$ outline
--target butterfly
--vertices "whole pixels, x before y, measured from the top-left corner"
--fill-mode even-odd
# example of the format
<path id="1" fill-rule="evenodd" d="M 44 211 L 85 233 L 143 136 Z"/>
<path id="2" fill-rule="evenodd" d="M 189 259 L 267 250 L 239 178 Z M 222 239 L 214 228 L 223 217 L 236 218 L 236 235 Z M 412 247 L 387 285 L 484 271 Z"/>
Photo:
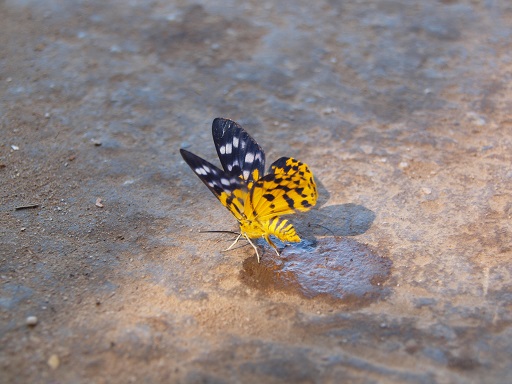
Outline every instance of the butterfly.
<path id="1" fill-rule="evenodd" d="M 265 162 L 265 154 L 263 150 L 249 134 L 237 123 L 229 119 L 215 118 L 212 125 L 213 139 L 223 170 L 185 149 L 180 149 L 180 153 L 185 161 L 201 180 L 239 222 L 240 232 L 235 240 L 227 250 L 231 249 L 242 236 L 255 248 L 258 262 L 260 261 L 258 249 L 250 239 L 263 238 L 279 254 L 279 250 L 269 236 L 274 236 L 284 242 L 299 242 L 300 238 L 293 225 L 281 216 L 298 212 L 309 211 L 317 202 L 317 190 L 313 175 L 307 165 L 291 157 L 283 157 L 272 163 L 267 174 L 264 174 Z"/>

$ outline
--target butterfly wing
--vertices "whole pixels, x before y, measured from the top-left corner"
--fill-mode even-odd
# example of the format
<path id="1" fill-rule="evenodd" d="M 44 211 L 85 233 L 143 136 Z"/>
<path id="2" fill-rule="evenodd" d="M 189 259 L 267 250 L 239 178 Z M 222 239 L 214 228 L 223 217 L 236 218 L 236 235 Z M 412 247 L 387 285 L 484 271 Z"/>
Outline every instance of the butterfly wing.
<path id="1" fill-rule="evenodd" d="M 192 153 L 184 149 L 180 149 L 180 153 L 185 161 L 200 179 L 221 202 L 225 206 L 229 209 L 232 214 L 239 220 L 242 218 L 244 210 L 244 202 L 247 196 L 247 187 L 239 177 L 230 175 L 207 161 Z"/>
<path id="2" fill-rule="evenodd" d="M 249 134 L 238 124 L 232 120 L 221 118 L 217 118 L 213 120 L 212 129 L 212 133 L 215 146 L 224 171 L 230 175 L 240 177 L 248 184 L 260 178 L 264 175 L 265 161 L 265 155 L 263 150 Z"/>
<path id="3" fill-rule="evenodd" d="M 315 182 L 312 174 L 307 165 L 295 159 L 288 157 L 282 157 L 271 165 L 269 174 L 256 181 L 250 191 L 250 200 L 254 214 L 254 218 L 261 222 L 273 219 L 278 216 L 289 214 L 299 211 L 307 211 L 316 204 L 317 198 L 317 191 Z"/>

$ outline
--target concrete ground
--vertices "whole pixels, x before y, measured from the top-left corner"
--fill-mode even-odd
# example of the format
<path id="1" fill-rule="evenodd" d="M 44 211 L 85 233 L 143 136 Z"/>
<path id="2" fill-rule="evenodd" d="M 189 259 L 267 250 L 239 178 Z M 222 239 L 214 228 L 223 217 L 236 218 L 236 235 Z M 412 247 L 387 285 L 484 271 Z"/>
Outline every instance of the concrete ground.
<path id="1" fill-rule="evenodd" d="M 110 383 L 114 382 L 243 383 L 397 383 L 503 383 L 512 381 L 512 11 L 510 0 L 455 0 L 301 1 L 125 1 L 5 0 L 0 3 L 0 373 L 1 383 Z M 282 156 L 293 156 L 309 164 L 321 190 L 318 206 L 308 213 L 288 216 L 301 233 L 304 242 L 287 246 L 279 257 L 261 241 L 262 263 L 258 265 L 252 247 L 245 245 L 224 253 L 233 235 L 198 232 L 202 230 L 237 230 L 236 222 L 186 165 L 178 152 L 181 146 L 217 164 L 210 123 L 218 115 L 239 121 L 266 151 L 268 164 Z"/>

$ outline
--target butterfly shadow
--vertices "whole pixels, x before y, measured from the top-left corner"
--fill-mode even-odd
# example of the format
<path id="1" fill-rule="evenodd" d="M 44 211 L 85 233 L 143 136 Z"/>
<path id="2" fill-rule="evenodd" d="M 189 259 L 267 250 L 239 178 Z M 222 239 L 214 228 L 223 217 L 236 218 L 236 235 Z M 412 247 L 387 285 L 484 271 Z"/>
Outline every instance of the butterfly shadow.
<path id="1" fill-rule="evenodd" d="M 328 191 L 321 182 L 317 180 L 317 187 L 319 195 L 317 206 L 308 212 L 295 215 L 291 220 L 296 228 L 301 237 L 312 240 L 318 237 L 332 236 L 336 237 L 360 235 L 368 231 L 376 217 L 375 213 L 364 206 L 351 203 L 331 205 L 326 206 L 330 196 Z"/>

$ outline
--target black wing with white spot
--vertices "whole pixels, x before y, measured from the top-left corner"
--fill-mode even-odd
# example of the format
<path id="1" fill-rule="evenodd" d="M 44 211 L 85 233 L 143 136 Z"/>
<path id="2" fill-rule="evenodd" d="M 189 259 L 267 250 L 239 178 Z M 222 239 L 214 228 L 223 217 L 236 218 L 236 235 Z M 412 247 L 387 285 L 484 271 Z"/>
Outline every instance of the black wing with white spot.
<path id="1" fill-rule="evenodd" d="M 238 176 L 230 175 L 207 161 L 192 153 L 184 149 L 179 149 L 184 160 L 201 180 L 221 202 L 225 206 L 229 209 L 236 218 L 240 220 L 242 218 L 244 209 L 244 202 L 247 195 L 247 186 Z"/>
<path id="2" fill-rule="evenodd" d="M 213 138 L 218 155 L 225 172 L 233 176 L 241 177 L 248 183 L 259 179 L 264 175 L 265 159 L 265 155 L 263 150 L 249 134 L 238 124 L 232 120 L 221 118 L 217 118 L 213 121 L 212 128 L 212 132 Z"/>

